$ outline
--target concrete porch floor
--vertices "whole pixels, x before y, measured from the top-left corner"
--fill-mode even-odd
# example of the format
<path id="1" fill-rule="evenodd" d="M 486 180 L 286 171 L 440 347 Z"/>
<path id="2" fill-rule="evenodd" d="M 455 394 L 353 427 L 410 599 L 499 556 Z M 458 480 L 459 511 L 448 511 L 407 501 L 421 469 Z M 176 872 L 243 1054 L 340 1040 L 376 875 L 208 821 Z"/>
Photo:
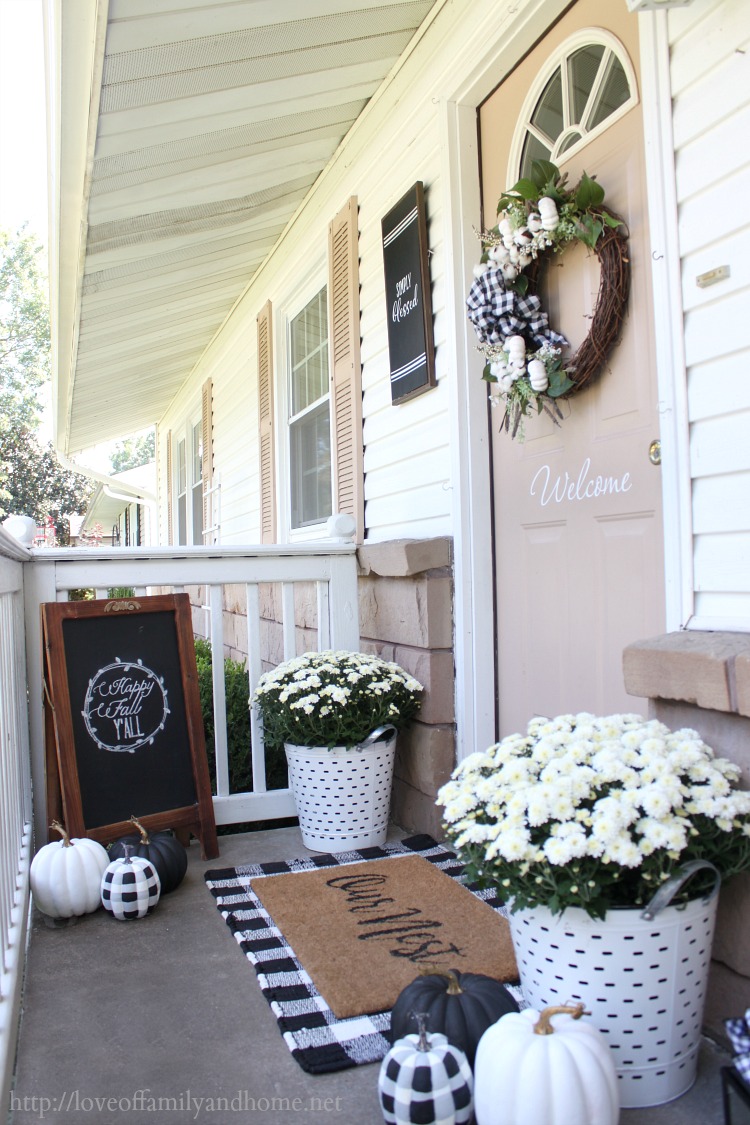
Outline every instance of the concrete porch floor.
<path id="1" fill-rule="evenodd" d="M 256 982 L 255 971 L 238 948 L 202 879 L 207 869 L 293 858 L 306 853 L 297 828 L 281 828 L 257 833 L 220 837 L 220 859 L 203 862 L 196 842 L 190 846 L 188 874 L 179 890 L 165 897 L 151 916 L 133 924 L 119 924 L 103 911 L 54 928 L 34 910 L 10 1122 L 15 1125 L 43 1122 L 70 1125 L 229 1125 L 337 1121 L 353 1125 L 382 1125 L 377 1093 L 378 1065 L 361 1066 L 329 1075 L 307 1075 L 293 1059 L 277 1029 L 276 1021 Z M 703 1040 L 696 1083 L 687 1094 L 664 1106 L 621 1112 L 621 1125 L 723 1125 L 719 1068 L 729 1062 L 728 1054 L 708 1040 Z M 145 1098 L 175 1099 L 176 1109 L 134 1108 L 137 1091 L 146 1091 Z M 210 1099 L 228 1099 L 229 1110 L 211 1111 Z M 109 1099 L 107 1108 L 96 1108 L 96 1099 Z"/>

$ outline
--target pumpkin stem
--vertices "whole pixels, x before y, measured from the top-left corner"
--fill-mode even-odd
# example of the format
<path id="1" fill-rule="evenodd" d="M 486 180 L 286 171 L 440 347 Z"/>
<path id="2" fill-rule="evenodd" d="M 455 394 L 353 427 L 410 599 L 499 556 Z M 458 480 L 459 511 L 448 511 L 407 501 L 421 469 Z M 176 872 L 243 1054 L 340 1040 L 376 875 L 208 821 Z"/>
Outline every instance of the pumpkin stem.
<path id="1" fill-rule="evenodd" d="M 446 991 L 446 995 L 457 995 L 464 994 L 460 984 L 455 972 L 450 970 L 443 970 L 437 967 L 427 964 L 418 966 L 418 971 L 423 975 L 435 975 L 445 977 L 450 982 Z"/>
<path id="2" fill-rule="evenodd" d="M 137 829 L 141 836 L 141 840 L 144 845 L 150 844 L 150 839 L 147 831 L 137 818 L 131 815 L 130 820 Z"/>
<path id="3" fill-rule="evenodd" d="M 122 845 L 124 853 L 124 862 L 128 864 L 132 863 L 131 856 L 132 845 L 125 843 Z"/>
<path id="4" fill-rule="evenodd" d="M 548 1035 L 553 1033 L 554 1029 L 550 1022 L 553 1015 L 562 1013 L 569 1014 L 575 1019 L 580 1019 L 582 1015 L 587 1014 L 583 1002 L 575 1005 L 567 1005 L 551 1006 L 546 1008 L 541 1012 L 537 1021 L 533 1027 L 534 1033 L 540 1035 Z"/>
<path id="5" fill-rule="evenodd" d="M 64 826 L 58 820 L 53 820 L 50 826 L 50 828 L 58 832 L 62 837 L 62 841 L 63 847 L 72 847 L 69 835 Z"/>
<path id="6" fill-rule="evenodd" d="M 430 1042 L 427 1037 L 427 1024 L 429 1016 L 428 1013 L 421 1012 L 413 1014 L 418 1024 L 418 1031 L 419 1037 L 417 1045 L 417 1050 L 424 1052 L 430 1051 Z"/>

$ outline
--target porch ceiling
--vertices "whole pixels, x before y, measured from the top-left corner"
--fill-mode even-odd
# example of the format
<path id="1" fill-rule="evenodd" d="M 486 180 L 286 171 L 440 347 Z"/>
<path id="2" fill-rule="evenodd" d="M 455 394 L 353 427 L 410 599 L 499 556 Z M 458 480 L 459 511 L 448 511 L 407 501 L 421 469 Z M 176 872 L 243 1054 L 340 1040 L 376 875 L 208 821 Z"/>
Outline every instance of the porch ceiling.
<path id="1" fill-rule="evenodd" d="M 56 443 L 67 454 L 151 425 L 160 418 L 361 112 L 406 51 L 419 27 L 444 0 L 106 0 L 57 4 L 48 0 L 48 35 L 56 54 L 50 93 L 59 128 L 53 130 L 51 265 L 55 357 Z"/>

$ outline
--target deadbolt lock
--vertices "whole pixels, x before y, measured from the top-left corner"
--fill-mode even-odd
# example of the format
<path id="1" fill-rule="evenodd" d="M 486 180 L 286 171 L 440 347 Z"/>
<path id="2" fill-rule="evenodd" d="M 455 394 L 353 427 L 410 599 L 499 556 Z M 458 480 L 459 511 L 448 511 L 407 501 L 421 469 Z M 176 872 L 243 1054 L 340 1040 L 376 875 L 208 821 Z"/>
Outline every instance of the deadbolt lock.
<path id="1" fill-rule="evenodd" d="M 661 465 L 661 444 L 660 440 L 656 439 L 650 443 L 649 450 L 649 460 L 654 465 Z"/>

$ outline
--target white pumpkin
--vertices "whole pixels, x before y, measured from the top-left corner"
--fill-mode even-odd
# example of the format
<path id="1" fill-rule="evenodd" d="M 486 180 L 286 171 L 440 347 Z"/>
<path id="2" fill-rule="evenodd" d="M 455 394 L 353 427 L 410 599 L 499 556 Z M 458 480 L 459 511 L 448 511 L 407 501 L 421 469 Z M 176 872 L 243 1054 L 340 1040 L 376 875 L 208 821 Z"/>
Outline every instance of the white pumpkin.
<path id="1" fill-rule="evenodd" d="M 499 232 L 504 244 L 508 249 L 513 245 L 514 241 L 513 229 L 509 219 L 506 216 L 498 225 Z"/>
<path id="2" fill-rule="evenodd" d="M 602 1033 L 591 1023 L 581 1019 L 584 1005 L 545 1008 L 542 1013 L 532 1009 L 504 1015 L 483 1034 L 477 1048 L 474 1071 L 475 1120 L 479 1125 L 617 1125 L 619 1114 L 618 1080 L 612 1054 Z"/>
<path id="3" fill-rule="evenodd" d="M 506 338 L 505 343 L 505 348 L 508 354 L 509 360 L 522 359 L 525 363 L 526 347 L 526 342 L 523 336 L 519 335 L 514 335 Z"/>
<path id="4" fill-rule="evenodd" d="M 541 197 L 538 202 L 538 209 L 541 219 L 542 227 L 544 231 L 551 231 L 555 229 L 559 222 L 559 215 L 555 201 L 548 197 Z"/>
<path id="5" fill-rule="evenodd" d="M 532 359 L 528 364 L 528 373 L 530 384 L 533 390 L 540 393 L 546 390 L 549 385 L 549 380 L 546 368 L 542 360 L 536 359 Z"/>
<path id="6" fill-rule="evenodd" d="M 53 918 L 67 918 L 95 911 L 101 905 L 100 896 L 101 877 L 109 862 L 107 851 L 99 842 L 86 838 L 70 838 L 66 830 L 55 820 L 51 827 L 61 833 L 62 839 L 45 844 L 33 858 L 30 869 L 30 885 L 36 905 L 44 913 Z"/>

